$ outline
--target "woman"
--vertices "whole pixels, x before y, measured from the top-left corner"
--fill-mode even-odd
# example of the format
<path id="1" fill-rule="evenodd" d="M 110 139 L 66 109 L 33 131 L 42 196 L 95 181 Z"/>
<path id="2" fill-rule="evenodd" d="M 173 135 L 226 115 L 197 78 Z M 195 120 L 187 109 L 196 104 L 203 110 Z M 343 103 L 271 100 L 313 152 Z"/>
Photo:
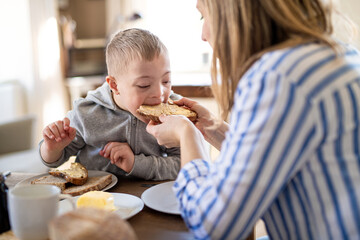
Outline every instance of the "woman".
<path id="1" fill-rule="evenodd" d="M 194 101 L 183 99 L 175 103 L 194 109 L 199 117 L 196 126 L 182 116 L 162 116 L 160 125 L 150 123 L 147 127 L 148 132 L 155 136 L 159 143 L 169 147 L 180 146 L 182 168 L 174 185 L 174 189 L 181 206 L 182 216 L 188 226 L 199 239 L 242 239 L 247 236 L 258 219 L 263 218 L 271 239 L 360 239 L 360 156 L 359 151 L 360 85 L 360 61 L 359 52 L 350 46 L 335 41 L 331 36 L 332 31 L 330 7 L 324 6 L 322 0 L 304 0 L 300 1 L 278 0 L 198 0 L 197 7 L 204 18 L 202 38 L 213 47 L 212 78 L 214 94 L 223 111 L 222 118 L 226 119 L 231 110 L 230 125 L 218 121 L 204 108 Z M 202 138 L 221 149 L 219 157 L 214 163 L 209 163 Z"/>

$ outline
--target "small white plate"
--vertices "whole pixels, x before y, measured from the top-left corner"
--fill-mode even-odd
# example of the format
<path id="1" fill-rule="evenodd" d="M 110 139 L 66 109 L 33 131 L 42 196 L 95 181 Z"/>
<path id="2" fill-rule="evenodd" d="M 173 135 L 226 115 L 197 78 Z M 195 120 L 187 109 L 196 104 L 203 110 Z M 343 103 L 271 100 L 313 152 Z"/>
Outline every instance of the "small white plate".
<path id="1" fill-rule="evenodd" d="M 135 196 L 129 194 L 117 193 L 111 193 L 114 197 L 114 204 L 117 209 L 115 212 L 116 213 L 121 217 L 124 219 L 127 219 L 135 215 L 141 211 L 143 209 L 144 205 L 143 201 L 139 198 Z M 76 207 L 76 203 L 77 199 L 81 196 L 77 196 L 69 199 L 66 199 L 59 202 L 59 210 L 58 215 L 60 215 L 70 211 L 73 209 L 72 202 Z"/>
<path id="2" fill-rule="evenodd" d="M 92 170 L 88 170 L 88 177 L 104 176 L 110 174 L 112 175 L 112 182 L 100 191 L 104 191 L 108 190 L 114 186 L 115 186 L 118 180 L 116 176 L 115 175 L 108 172 L 102 171 Z M 41 177 L 49 175 L 49 173 L 42 173 L 44 174 L 37 175 L 23 180 L 18 183 L 17 183 L 15 187 L 20 186 L 27 185 L 31 185 L 31 183 L 32 181 Z"/>
<path id="3" fill-rule="evenodd" d="M 162 183 L 145 190 L 141 196 L 141 198 L 147 207 L 151 208 L 158 211 L 170 214 L 176 214 L 180 215 L 180 209 L 177 200 L 173 191 L 172 188 L 174 181 L 169 181 L 171 182 Z"/>

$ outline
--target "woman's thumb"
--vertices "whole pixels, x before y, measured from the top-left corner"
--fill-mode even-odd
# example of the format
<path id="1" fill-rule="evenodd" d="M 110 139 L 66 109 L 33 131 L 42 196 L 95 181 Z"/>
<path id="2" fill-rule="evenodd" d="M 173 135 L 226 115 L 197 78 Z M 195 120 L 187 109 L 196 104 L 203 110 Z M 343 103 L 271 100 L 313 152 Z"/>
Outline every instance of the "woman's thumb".
<path id="1" fill-rule="evenodd" d="M 163 114 L 159 116 L 159 120 L 162 122 L 166 121 L 167 115 Z"/>

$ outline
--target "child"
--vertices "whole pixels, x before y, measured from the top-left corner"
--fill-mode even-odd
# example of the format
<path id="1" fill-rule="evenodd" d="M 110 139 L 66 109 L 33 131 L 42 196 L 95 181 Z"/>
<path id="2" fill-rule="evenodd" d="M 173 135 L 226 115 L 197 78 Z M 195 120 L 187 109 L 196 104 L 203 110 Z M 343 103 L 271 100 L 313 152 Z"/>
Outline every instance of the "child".
<path id="1" fill-rule="evenodd" d="M 108 44 L 106 51 L 106 58 L 108 73 L 105 83 L 97 89 L 89 92 L 86 98 L 77 99 L 74 103 L 74 107 L 63 120 L 57 121 L 46 126 L 43 131 L 43 139 L 40 143 L 40 152 L 44 164 L 49 167 L 57 167 L 67 160 L 71 156 L 76 155 L 76 161 L 82 163 L 88 170 L 98 170 L 110 172 L 117 175 L 130 175 L 145 179 L 160 180 L 175 179 L 180 168 L 180 148 L 166 148 L 159 145 L 154 137 L 145 131 L 147 120 L 136 112 L 141 104 L 154 105 L 166 102 L 177 94 L 172 94 L 171 85 L 170 64 L 167 49 L 159 39 L 151 33 L 145 30 L 135 29 L 130 29 L 117 33 Z"/>

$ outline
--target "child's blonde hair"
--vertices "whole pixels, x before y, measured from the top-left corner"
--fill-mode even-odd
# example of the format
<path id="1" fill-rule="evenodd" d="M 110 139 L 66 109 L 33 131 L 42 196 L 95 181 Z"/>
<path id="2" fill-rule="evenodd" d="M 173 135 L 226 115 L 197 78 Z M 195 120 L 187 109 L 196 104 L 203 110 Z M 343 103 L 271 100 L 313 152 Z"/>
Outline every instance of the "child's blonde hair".
<path id="1" fill-rule="evenodd" d="M 108 75 L 115 77 L 120 73 L 127 70 L 126 69 L 130 62 L 136 59 L 150 61 L 157 57 L 161 54 L 167 54 L 167 49 L 157 36 L 146 30 L 133 28 L 116 33 L 112 38 L 108 44 L 106 50 L 106 60 Z"/>

